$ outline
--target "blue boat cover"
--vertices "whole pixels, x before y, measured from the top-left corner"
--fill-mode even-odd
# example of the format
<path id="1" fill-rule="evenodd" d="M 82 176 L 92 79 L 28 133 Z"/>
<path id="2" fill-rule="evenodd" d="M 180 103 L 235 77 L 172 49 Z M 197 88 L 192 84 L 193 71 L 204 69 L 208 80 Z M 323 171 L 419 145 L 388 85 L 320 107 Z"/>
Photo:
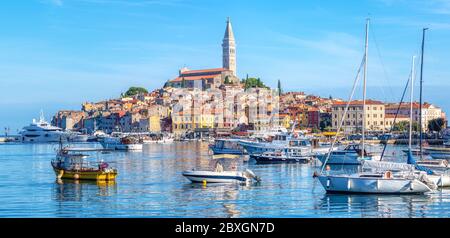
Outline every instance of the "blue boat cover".
<path id="1" fill-rule="evenodd" d="M 416 160 L 414 158 L 411 150 L 409 150 L 407 156 L 407 164 L 410 164 L 415 166 L 415 169 L 426 172 L 428 175 L 432 175 L 435 173 L 432 170 L 423 166 L 417 165 Z"/>

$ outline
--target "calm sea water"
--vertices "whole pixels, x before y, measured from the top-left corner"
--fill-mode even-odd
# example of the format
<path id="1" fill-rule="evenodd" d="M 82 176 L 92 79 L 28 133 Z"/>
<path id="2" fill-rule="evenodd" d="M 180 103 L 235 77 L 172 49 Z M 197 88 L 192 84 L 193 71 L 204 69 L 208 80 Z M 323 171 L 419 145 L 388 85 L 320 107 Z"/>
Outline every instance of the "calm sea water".
<path id="1" fill-rule="evenodd" d="M 247 186 L 235 185 L 200 185 L 192 184 L 181 175 L 181 171 L 207 163 L 208 155 L 207 143 L 176 143 L 165 145 L 145 145 L 143 152 L 115 152 L 98 156 L 109 162 L 114 162 L 119 171 L 119 176 L 115 184 L 98 184 L 94 182 L 69 182 L 57 183 L 50 164 L 55 155 L 56 144 L 0 144 L 0 217 L 450 217 L 450 190 L 440 190 L 424 195 L 387 196 L 383 195 L 328 195 L 317 180 L 311 177 L 315 169 L 313 165 L 294 164 L 284 165 L 257 165 L 251 162 L 247 166 L 263 179 L 261 183 Z M 99 147 L 99 144 L 85 144 L 81 146 Z"/>

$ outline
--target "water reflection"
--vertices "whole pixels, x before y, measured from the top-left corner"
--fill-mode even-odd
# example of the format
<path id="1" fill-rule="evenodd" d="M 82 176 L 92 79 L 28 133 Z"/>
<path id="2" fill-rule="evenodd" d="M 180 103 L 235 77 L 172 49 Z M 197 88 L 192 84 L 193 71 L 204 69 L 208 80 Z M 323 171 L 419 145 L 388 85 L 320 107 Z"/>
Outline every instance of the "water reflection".
<path id="1" fill-rule="evenodd" d="M 181 175 L 182 171 L 209 164 L 207 143 L 176 143 L 145 145 L 143 151 L 130 153 L 126 152 L 113 152 L 99 155 L 100 159 L 113 162 L 120 172 L 115 184 L 66 180 L 55 182 L 55 175 L 50 165 L 50 160 L 54 158 L 56 144 L 17 144 L 0 147 L 0 216 L 5 217 L 446 217 L 450 216 L 450 189 L 439 190 L 425 195 L 402 195 L 396 196 L 374 195 L 349 195 L 327 194 L 317 179 L 312 178 L 313 172 L 319 168 L 311 164 L 275 164 L 259 165 L 250 160 L 248 167 L 263 179 L 260 183 L 247 186 L 234 185 L 193 184 Z M 350 173 L 358 171 L 358 166 L 338 166 L 332 166 L 332 172 L 344 171 Z M 76 145 L 78 146 L 98 146 L 98 144 Z M 23 174 L 23 170 L 32 172 Z"/>
<path id="2" fill-rule="evenodd" d="M 112 196 L 117 194 L 117 185 L 115 181 L 91 181 L 73 180 L 57 179 L 54 186 L 55 190 L 55 199 L 58 201 L 81 201 L 85 197 L 89 198 L 89 196 Z"/>
<path id="3" fill-rule="evenodd" d="M 427 205 L 433 203 L 433 198 L 428 195 L 400 195 L 402 196 L 394 195 L 359 195 L 355 194 L 351 195 L 345 194 L 324 194 L 319 203 L 317 209 L 325 210 L 329 213 L 339 213 L 345 216 L 351 217 L 358 216 L 365 218 L 366 217 L 380 217 L 384 218 L 401 217 L 427 217 Z"/>

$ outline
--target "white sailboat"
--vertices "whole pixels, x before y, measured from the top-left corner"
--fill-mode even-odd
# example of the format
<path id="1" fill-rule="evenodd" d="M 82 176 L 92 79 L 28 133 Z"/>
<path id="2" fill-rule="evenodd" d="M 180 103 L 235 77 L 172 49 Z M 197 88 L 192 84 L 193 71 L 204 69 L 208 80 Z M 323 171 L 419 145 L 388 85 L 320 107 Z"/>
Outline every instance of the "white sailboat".
<path id="1" fill-rule="evenodd" d="M 430 185 L 435 185 L 428 180 L 426 172 L 417 171 L 411 166 L 393 163 L 364 161 L 363 165 L 363 169 L 369 165 L 370 172 L 365 171 L 352 174 L 348 174 L 330 175 L 328 170 L 324 175 L 323 171 L 327 163 L 328 158 L 324 161 L 320 173 L 314 175 L 317 177 L 327 193 L 354 193 L 377 194 L 421 194 L 431 191 Z M 362 151 L 364 151 L 365 143 L 365 111 L 367 70 L 368 54 L 368 46 L 369 20 L 367 20 L 366 27 L 365 54 L 364 53 L 363 100 L 363 122 Z M 359 76 L 359 71 L 355 80 L 349 102 L 350 102 L 353 96 Z M 342 126 L 349 105 L 348 103 L 337 131 L 339 131 Z M 332 144 L 332 148 L 336 141 L 336 137 Z"/>
<path id="2" fill-rule="evenodd" d="M 408 157 L 407 162 L 408 164 L 412 164 L 428 173 L 428 177 L 436 186 L 441 187 L 450 187 L 450 178 L 448 161 L 441 159 L 435 159 L 431 160 L 423 158 L 422 151 L 422 135 L 420 138 L 420 160 L 416 161 L 413 156 L 412 151 L 412 130 L 413 114 L 414 76 L 415 71 L 414 69 L 415 61 L 415 57 L 413 57 L 412 64 L 410 100 L 410 108 L 409 143 L 409 151 L 407 154 Z M 421 75 L 420 94 L 420 98 L 422 102 L 422 91 L 423 63 L 425 34 L 426 28 L 423 31 L 422 51 L 421 60 Z M 422 131 L 422 126 L 420 123 L 420 131 Z"/>

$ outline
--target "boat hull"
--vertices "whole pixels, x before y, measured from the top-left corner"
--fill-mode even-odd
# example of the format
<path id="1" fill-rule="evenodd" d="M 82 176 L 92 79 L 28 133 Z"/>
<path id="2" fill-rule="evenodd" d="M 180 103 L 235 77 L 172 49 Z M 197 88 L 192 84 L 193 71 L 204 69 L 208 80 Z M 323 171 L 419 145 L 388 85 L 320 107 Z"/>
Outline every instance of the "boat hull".
<path id="1" fill-rule="evenodd" d="M 395 179 L 371 178 L 354 177 L 350 176 L 319 176 L 318 178 L 327 193 L 339 193 L 374 194 L 422 194 L 431 191 L 429 187 L 420 181 L 416 179 L 408 180 L 410 179 L 393 178 Z"/>
<path id="2" fill-rule="evenodd" d="M 210 147 L 213 152 L 214 155 L 223 154 L 227 154 L 240 155 L 244 154 L 243 151 L 234 149 L 230 149 L 222 148 L 221 149 L 213 147 Z"/>
<path id="3" fill-rule="evenodd" d="M 448 175 L 428 175 L 428 177 L 436 186 L 441 187 L 450 187 L 450 176 Z"/>
<path id="4" fill-rule="evenodd" d="M 116 179 L 118 172 L 115 170 L 109 172 L 101 171 L 73 171 L 54 168 L 55 175 L 56 175 L 58 179 L 82 180 L 101 181 L 113 181 Z"/>
<path id="5" fill-rule="evenodd" d="M 347 165 L 360 165 L 363 163 L 357 154 L 353 155 L 339 155 L 331 154 L 327 162 L 327 164 L 334 165 L 332 164 Z M 318 155 L 317 158 L 323 163 L 324 163 L 327 157 L 327 154 L 321 154 L 323 155 Z"/>
<path id="6" fill-rule="evenodd" d="M 250 181 L 250 179 L 246 177 L 240 172 L 221 172 L 201 171 L 183 171 L 182 175 L 194 183 L 205 183 L 203 182 L 210 183 L 244 183 Z"/>
<path id="7" fill-rule="evenodd" d="M 295 158 L 287 157 L 277 157 L 263 156 L 253 155 L 249 157 L 253 158 L 258 164 L 268 164 L 287 163 L 307 163 L 312 159 L 309 157 L 293 157 Z"/>

